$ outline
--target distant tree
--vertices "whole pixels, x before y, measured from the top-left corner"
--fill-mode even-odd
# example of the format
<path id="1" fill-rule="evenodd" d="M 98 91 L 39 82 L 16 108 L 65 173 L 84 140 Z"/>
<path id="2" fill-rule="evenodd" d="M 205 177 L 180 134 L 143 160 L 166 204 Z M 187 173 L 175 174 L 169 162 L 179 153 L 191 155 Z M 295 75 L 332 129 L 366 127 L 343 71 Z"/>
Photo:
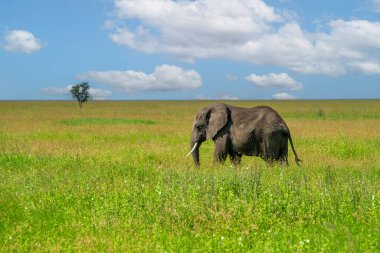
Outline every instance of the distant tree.
<path id="1" fill-rule="evenodd" d="M 82 83 L 73 85 L 70 91 L 72 95 L 72 97 L 78 101 L 80 108 L 82 108 L 82 104 L 87 101 L 90 97 L 89 91 L 90 87 L 90 86 L 87 81 Z"/>

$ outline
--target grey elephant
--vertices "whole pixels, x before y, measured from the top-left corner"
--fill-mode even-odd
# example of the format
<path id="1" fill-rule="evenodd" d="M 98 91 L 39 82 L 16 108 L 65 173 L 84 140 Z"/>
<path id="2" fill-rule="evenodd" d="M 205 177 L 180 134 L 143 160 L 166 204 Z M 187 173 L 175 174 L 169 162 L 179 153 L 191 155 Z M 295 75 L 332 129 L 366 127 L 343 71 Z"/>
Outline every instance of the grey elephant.
<path id="1" fill-rule="evenodd" d="M 195 165 L 199 167 L 199 149 L 203 141 L 210 139 L 214 140 L 214 161 L 220 163 L 225 161 L 228 154 L 233 164 L 240 164 L 242 155 L 251 156 L 258 156 L 262 158 L 270 165 L 274 162 L 279 162 L 284 165 L 288 165 L 288 139 L 295 156 L 295 160 L 298 166 L 302 162 L 298 157 L 294 148 L 289 129 L 280 115 L 273 109 L 267 106 L 259 106 L 251 108 L 242 108 L 220 103 L 200 110 L 196 115 L 194 121 L 190 144 L 191 150 L 188 155 L 192 154 Z"/>

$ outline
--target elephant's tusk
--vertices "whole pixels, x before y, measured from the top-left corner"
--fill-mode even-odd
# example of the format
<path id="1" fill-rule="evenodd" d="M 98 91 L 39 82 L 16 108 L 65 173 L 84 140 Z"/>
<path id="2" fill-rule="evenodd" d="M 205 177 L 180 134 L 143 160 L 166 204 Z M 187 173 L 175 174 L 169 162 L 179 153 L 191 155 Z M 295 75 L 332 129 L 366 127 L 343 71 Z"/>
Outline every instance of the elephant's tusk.
<path id="1" fill-rule="evenodd" d="M 197 146 L 198 142 L 196 142 L 190 152 L 188 153 L 186 157 L 187 157 L 192 153 L 193 153 Z"/>

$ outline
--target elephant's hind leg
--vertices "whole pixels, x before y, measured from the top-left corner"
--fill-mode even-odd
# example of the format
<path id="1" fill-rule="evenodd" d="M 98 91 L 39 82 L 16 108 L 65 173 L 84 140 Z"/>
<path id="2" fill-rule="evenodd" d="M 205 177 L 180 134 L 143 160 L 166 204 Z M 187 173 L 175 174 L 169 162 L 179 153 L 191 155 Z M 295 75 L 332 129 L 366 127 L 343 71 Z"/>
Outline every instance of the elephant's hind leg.
<path id="1" fill-rule="evenodd" d="M 282 162 L 282 156 L 281 149 L 283 145 L 282 144 L 284 138 L 280 132 L 273 132 L 269 134 L 268 135 L 264 140 L 264 152 L 263 157 L 268 164 L 272 165 L 276 162 Z"/>
<path id="2" fill-rule="evenodd" d="M 284 166 L 289 166 L 288 157 L 288 140 L 287 138 L 283 138 L 280 148 L 279 159 L 280 163 Z"/>

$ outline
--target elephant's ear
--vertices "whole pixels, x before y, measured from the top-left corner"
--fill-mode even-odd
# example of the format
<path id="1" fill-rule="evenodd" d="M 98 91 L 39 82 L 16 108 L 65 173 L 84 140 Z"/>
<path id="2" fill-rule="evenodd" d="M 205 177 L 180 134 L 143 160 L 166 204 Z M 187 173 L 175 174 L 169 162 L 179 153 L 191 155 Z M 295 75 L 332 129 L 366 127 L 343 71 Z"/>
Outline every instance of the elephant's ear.
<path id="1" fill-rule="evenodd" d="M 208 117 L 208 123 L 206 131 L 206 139 L 210 139 L 214 138 L 218 131 L 220 130 L 227 124 L 228 118 L 227 106 L 224 104 L 217 104 L 213 106 L 210 109 Z"/>

